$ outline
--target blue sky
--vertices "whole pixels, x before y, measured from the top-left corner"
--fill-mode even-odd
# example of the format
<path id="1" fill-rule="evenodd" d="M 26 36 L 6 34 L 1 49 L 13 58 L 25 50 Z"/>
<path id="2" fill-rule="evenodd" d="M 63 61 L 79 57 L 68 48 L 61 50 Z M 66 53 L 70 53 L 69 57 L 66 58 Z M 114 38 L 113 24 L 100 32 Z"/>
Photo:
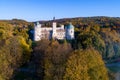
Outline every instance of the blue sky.
<path id="1" fill-rule="evenodd" d="M 15 18 L 22 19 L 29 21 L 46 20 L 50 20 L 55 16 L 57 19 L 62 18 L 80 17 L 84 17 L 97 16 L 105 16 L 116 17 L 120 17 L 120 0 L 0 0 L 0 19 L 11 19 Z"/>

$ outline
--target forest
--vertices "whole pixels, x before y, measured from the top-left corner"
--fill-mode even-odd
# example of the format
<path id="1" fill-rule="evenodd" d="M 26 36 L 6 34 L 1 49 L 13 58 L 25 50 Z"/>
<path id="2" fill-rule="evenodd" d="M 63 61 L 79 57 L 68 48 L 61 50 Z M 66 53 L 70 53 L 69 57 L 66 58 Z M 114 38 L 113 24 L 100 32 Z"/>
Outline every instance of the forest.
<path id="1" fill-rule="evenodd" d="M 118 17 L 112 17 L 98 16 L 96 17 L 86 17 L 70 18 L 58 19 L 54 20 L 58 23 L 58 27 L 61 24 L 68 25 L 66 24 L 72 23 L 75 27 L 75 39 L 73 40 L 48 40 L 44 39 L 37 42 L 33 41 L 33 33 L 30 32 L 35 29 L 34 28 L 34 22 L 28 22 L 24 20 L 17 19 L 7 20 L 0 20 L 0 80 L 115 80 L 115 76 L 106 65 L 106 64 L 120 62 L 120 18 Z M 49 21 L 38 21 L 46 26 L 50 27 L 52 24 L 53 19 Z"/>

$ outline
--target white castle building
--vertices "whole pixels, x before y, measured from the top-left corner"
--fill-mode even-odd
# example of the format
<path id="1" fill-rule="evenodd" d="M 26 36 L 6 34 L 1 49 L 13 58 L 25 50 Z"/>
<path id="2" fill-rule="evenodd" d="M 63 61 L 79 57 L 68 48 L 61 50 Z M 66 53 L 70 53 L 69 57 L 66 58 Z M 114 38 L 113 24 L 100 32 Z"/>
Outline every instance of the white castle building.
<path id="1" fill-rule="evenodd" d="M 68 25 L 64 27 L 64 25 L 61 25 L 61 27 L 57 27 L 57 23 L 55 22 L 53 22 L 52 27 L 48 28 L 50 27 L 42 27 L 40 23 L 38 21 L 35 25 L 34 23 L 34 41 L 38 41 L 42 39 L 56 39 L 61 40 L 65 39 L 70 40 L 74 39 L 74 26 L 71 24 Z"/>

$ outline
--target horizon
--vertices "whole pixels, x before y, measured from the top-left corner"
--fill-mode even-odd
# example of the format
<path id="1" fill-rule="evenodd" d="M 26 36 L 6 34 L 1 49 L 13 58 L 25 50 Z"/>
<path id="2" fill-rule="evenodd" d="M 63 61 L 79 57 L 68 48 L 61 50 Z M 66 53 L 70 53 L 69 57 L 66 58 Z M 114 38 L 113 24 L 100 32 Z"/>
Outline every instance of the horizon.
<path id="1" fill-rule="evenodd" d="M 93 17 L 98 16 L 115 17 L 120 17 L 120 12 L 119 10 L 120 6 L 120 2 L 119 0 L 113 1 L 115 0 L 107 1 L 109 0 L 104 1 L 106 0 L 97 1 L 99 0 L 77 0 L 73 1 L 67 0 L 0 0 L 0 8 L 1 12 L 2 12 L 0 16 L 0 20 L 5 20 L 20 19 L 25 20 L 30 22 L 35 21 L 46 20 L 52 20 L 54 16 L 57 19 L 69 18 L 84 17 Z"/>
<path id="2" fill-rule="evenodd" d="M 81 17 L 72 17 L 66 18 L 68 17 L 62 18 L 55 18 L 55 20 L 64 19 L 79 18 L 87 18 L 98 17 L 102 17 L 115 18 L 120 18 L 120 17 L 115 16 L 117 17 L 105 16 L 87 16 L 83 17 L 79 16 Z M 8 19 L 0 19 L 1 20 L 15 20 L 13 19 L 19 20 L 23 20 L 28 22 L 32 22 L 43 21 L 49 21 L 53 20 L 54 16 L 52 19 L 47 19 L 49 20 L 45 19 L 47 20 L 42 20 L 30 21 L 23 19 L 16 18 Z"/>

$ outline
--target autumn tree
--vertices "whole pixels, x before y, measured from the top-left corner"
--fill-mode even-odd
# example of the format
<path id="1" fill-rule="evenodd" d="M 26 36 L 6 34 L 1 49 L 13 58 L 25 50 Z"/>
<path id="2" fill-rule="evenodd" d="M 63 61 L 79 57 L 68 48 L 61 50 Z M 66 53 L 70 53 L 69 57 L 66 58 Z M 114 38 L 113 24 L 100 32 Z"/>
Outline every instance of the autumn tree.
<path id="1" fill-rule="evenodd" d="M 70 57 L 68 59 L 66 65 L 66 69 L 64 77 L 64 80 L 108 80 L 108 77 L 107 70 L 100 54 L 99 53 L 99 52 L 92 48 L 84 50 L 78 50 L 74 51 Z"/>
<path id="2" fill-rule="evenodd" d="M 13 76 L 14 78 L 14 73 L 20 66 L 28 61 L 29 61 L 31 54 L 31 46 L 26 42 L 26 38 L 24 36 L 20 35 L 13 35 L 14 31 L 14 27 L 10 24 L 5 22 L 0 22 L 0 80 L 10 80 Z"/>
<path id="3" fill-rule="evenodd" d="M 87 27 L 86 27 L 84 31 L 82 30 L 80 30 L 80 32 L 76 38 L 77 42 L 78 49 L 85 49 L 92 46 L 93 47 L 97 49 L 103 57 L 105 54 L 105 43 L 102 37 L 98 32 L 99 32 L 99 27 L 98 26 L 94 26 L 94 27 L 89 26 Z"/>
<path id="4" fill-rule="evenodd" d="M 42 78 L 45 80 L 62 80 L 63 75 L 65 70 L 65 65 L 64 67 L 67 57 L 71 54 L 69 54 L 72 50 L 71 45 L 67 43 L 66 42 L 61 44 L 57 41 L 53 40 L 53 41 L 46 40 L 42 40 L 38 42 L 37 41 L 36 47 L 34 49 L 35 53 L 34 51 L 34 59 L 37 64 L 38 64 L 38 68 L 37 71 L 39 76 L 40 74 L 40 78 L 42 74 Z"/>

